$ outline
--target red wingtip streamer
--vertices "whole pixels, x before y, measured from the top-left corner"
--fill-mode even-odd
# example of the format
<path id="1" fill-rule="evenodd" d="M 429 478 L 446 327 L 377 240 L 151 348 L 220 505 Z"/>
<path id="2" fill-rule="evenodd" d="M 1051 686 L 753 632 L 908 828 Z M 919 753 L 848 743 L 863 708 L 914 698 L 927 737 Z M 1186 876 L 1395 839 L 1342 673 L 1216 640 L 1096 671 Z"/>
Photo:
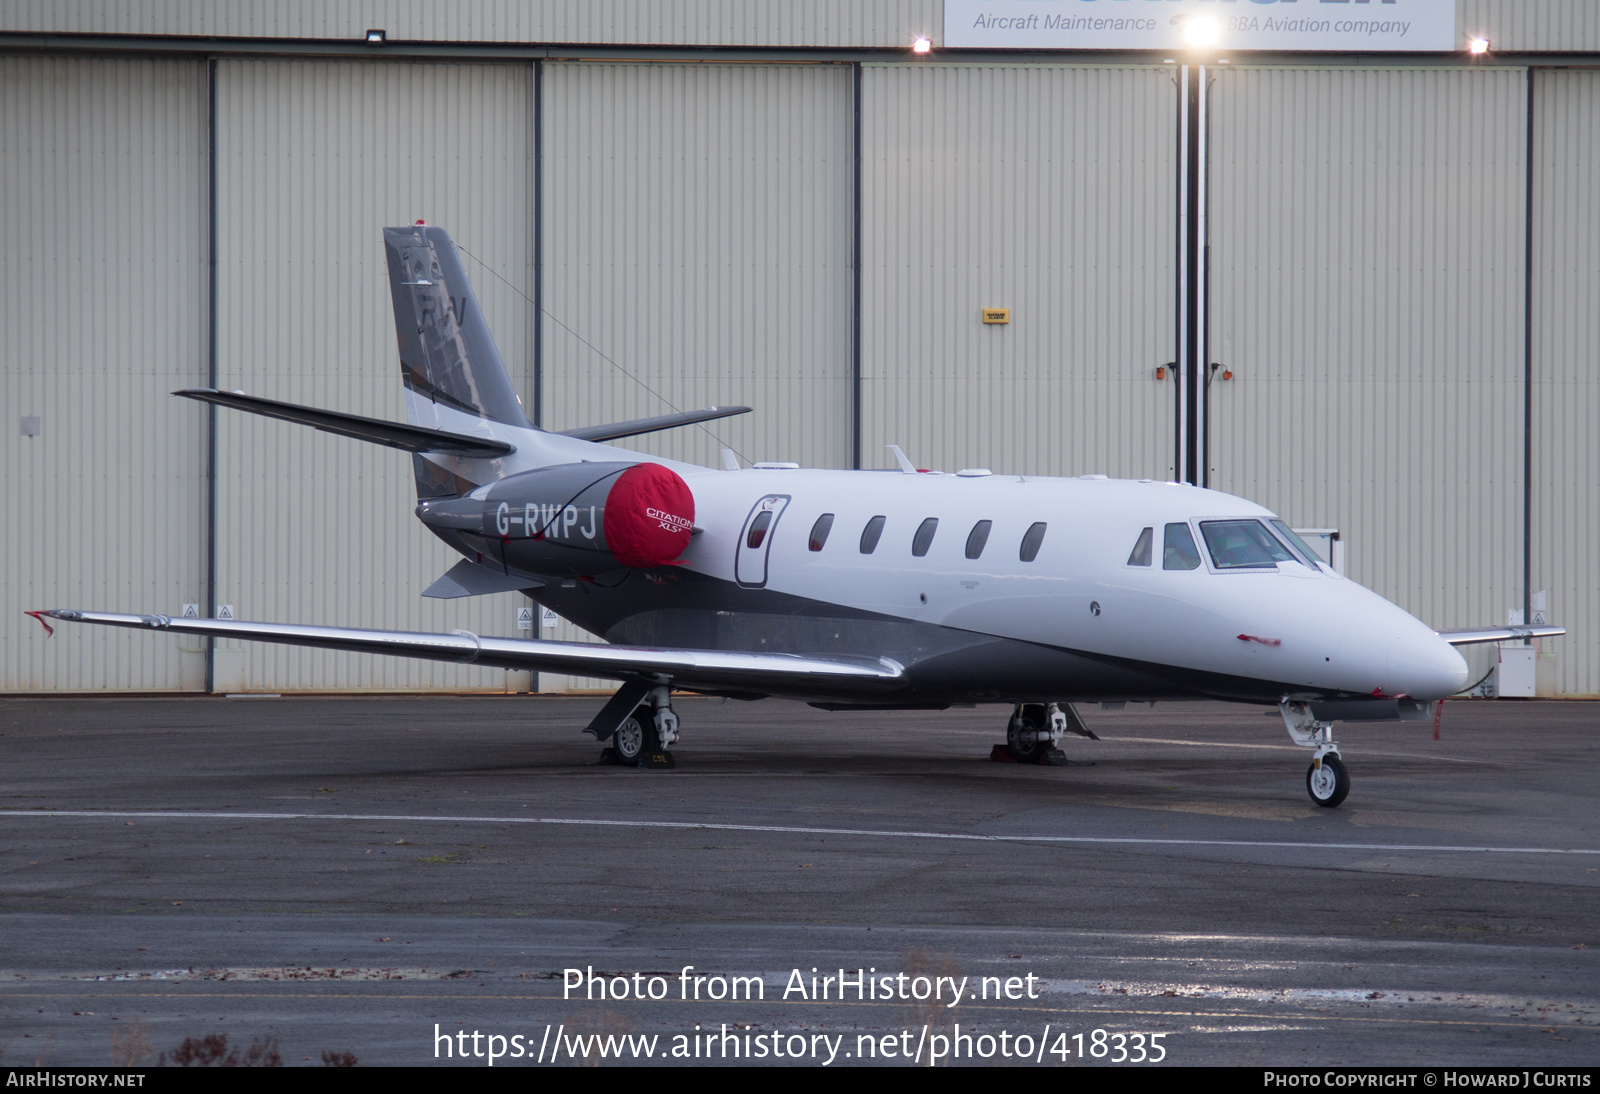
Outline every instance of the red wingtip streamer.
<path id="1" fill-rule="evenodd" d="M 45 612 L 42 610 L 38 611 L 25 611 L 25 614 L 34 617 L 45 629 L 47 633 L 47 637 L 53 637 L 53 628 L 47 623 L 43 617 Z"/>

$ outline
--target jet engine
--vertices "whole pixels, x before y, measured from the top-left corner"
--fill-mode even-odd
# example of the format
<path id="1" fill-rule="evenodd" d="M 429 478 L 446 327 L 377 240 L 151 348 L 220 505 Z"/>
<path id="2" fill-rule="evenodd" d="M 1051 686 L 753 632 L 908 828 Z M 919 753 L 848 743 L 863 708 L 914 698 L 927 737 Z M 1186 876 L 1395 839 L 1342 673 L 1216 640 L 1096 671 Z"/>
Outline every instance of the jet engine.
<path id="1" fill-rule="evenodd" d="M 588 576 L 624 568 L 647 568 L 673 563 L 688 546 L 694 525 L 694 498 L 686 482 L 669 468 L 653 463 L 584 463 L 551 466 L 509 476 L 460 498 L 422 501 L 416 509 L 419 519 L 444 540 L 511 568 L 535 575 Z"/>

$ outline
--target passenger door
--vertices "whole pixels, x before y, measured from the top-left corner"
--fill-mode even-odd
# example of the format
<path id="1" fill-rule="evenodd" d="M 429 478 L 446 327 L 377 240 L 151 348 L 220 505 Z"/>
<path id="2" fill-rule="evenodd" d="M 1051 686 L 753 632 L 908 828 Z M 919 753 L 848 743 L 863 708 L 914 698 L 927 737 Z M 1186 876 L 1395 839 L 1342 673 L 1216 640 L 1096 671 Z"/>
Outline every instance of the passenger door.
<path id="1" fill-rule="evenodd" d="M 743 587 L 758 588 L 766 585 L 768 573 L 768 556 L 779 519 L 790 500 L 789 495 L 769 495 L 760 499 L 752 509 L 741 532 L 737 548 L 735 572 L 736 582 Z"/>

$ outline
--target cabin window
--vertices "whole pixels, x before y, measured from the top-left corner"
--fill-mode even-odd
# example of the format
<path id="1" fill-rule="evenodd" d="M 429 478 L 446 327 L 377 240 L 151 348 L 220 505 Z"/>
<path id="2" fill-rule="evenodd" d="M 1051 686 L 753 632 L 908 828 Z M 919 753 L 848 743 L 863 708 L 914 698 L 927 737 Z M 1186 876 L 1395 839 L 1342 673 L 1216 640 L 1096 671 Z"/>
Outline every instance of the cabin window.
<path id="1" fill-rule="evenodd" d="M 1030 526 L 1022 538 L 1019 554 L 1020 561 L 1031 562 L 1035 560 L 1042 544 L 1047 528 L 1047 522 L 1036 522 Z"/>
<path id="2" fill-rule="evenodd" d="M 811 530 L 808 542 L 809 551 L 820 552 L 823 548 L 826 542 L 834 520 L 834 513 L 823 513 L 817 520 Z"/>
<path id="3" fill-rule="evenodd" d="M 1284 521 L 1274 519 L 1271 523 L 1293 550 L 1297 551 L 1312 569 L 1318 569 L 1317 564 L 1324 561 L 1317 552 L 1294 532 Z"/>
<path id="4" fill-rule="evenodd" d="M 912 544 L 912 554 L 916 557 L 923 557 L 927 554 L 935 535 L 939 523 L 938 518 L 927 518 L 919 526 L 914 536 Z"/>
<path id="5" fill-rule="evenodd" d="M 1167 570 L 1191 570 L 1199 567 L 1200 559 L 1196 545 L 1189 527 L 1186 523 L 1170 523 L 1165 526 L 1164 539 L 1163 568 Z"/>
<path id="6" fill-rule="evenodd" d="M 765 537 L 773 519 L 773 513 L 769 511 L 761 511 L 750 525 L 747 537 L 747 547 L 752 550 L 759 549 L 764 541 Z"/>
<path id="7" fill-rule="evenodd" d="M 1274 567 L 1278 561 L 1294 561 L 1294 557 L 1258 520 L 1235 520 L 1231 521 L 1206 521 L 1201 523 L 1201 531 L 1216 566 L 1220 569 Z"/>
<path id="8" fill-rule="evenodd" d="M 863 531 L 860 541 L 860 554 L 872 554 L 875 550 L 881 537 L 886 519 L 884 515 L 876 515 L 869 520 Z"/>
<path id="9" fill-rule="evenodd" d="M 1152 563 L 1153 527 L 1146 527 L 1142 531 L 1127 561 L 1127 565 L 1149 567 Z"/>
<path id="10" fill-rule="evenodd" d="M 974 525 L 967 539 L 965 553 L 966 558 L 970 560 L 978 559 L 981 555 L 992 527 L 992 521 L 986 520 L 981 520 Z"/>

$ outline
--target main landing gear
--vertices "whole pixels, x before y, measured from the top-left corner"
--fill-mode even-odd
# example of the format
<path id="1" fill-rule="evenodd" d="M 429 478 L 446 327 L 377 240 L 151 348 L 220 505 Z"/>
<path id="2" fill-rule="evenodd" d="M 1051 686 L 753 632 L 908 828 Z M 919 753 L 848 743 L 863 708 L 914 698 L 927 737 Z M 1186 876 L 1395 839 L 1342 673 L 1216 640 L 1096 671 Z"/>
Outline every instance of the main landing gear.
<path id="1" fill-rule="evenodd" d="M 1351 779 L 1332 737 L 1332 723 L 1317 720 L 1309 704 L 1285 699 L 1280 704 L 1280 713 L 1295 744 L 1315 749 L 1306 778 L 1308 793 L 1317 805 L 1329 808 L 1338 807 L 1350 792 Z"/>
<path id="2" fill-rule="evenodd" d="M 1007 726 L 1005 751 L 1013 762 L 1064 766 L 1068 761 L 1058 743 L 1068 731 L 1093 739 L 1098 739 L 1084 724 L 1071 704 L 1018 703 Z M 991 758 L 1002 750 L 998 745 Z"/>
<path id="3" fill-rule="evenodd" d="M 673 756 L 668 748 L 679 741 L 679 718 L 671 707 L 670 687 L 663 685 L 629 684 L 620 689 L 590 725 L 588 731 L 603 739 L 609 736 L 610 744 L 602 751 L 601 762 L 634 767 L 670 769 L 676 766 Z"/>

